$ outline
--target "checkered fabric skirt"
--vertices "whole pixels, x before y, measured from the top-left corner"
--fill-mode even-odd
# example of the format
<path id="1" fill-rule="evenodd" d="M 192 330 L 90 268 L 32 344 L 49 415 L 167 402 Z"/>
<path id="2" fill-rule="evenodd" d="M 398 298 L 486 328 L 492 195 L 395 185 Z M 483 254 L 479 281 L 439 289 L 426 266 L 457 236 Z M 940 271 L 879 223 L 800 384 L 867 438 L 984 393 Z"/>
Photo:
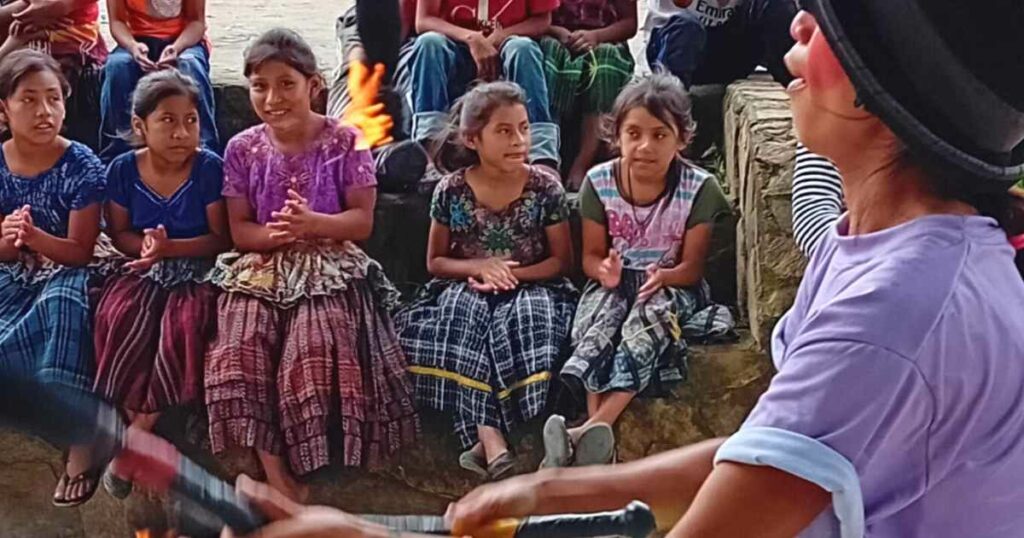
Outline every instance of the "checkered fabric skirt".
<path id="1" fill-rule="evenodd" d="M 92 329 L 88 295 L 90 272 L 84 268 L 63 268 L 51 272 L 46 277 L 32 278 L 22 274 L 20 262 L 0 263 L 0 369 L 46 382 L 58 383 L 85 390 L 91 390 L 93 379 Z"/>
<path id="2" fill-rule="evenodd" d="M 545 38 L 540 41 L 544 57 L 545 76 L 548 86 L 551 114 L 558 121 L 568 121 L 581 112 L 585 114 L 610 112 L 615 100 L 622 89 L 632 79 L 635 63 L 626 44 L 601 44 L 592 51 L 581 55 L 574 55 L 570 50 L 553 38 Z"/>
<path id="3" fill-rule="evenodd" d="M 576 292 L 569 283 L 560 281 L 547 284 L 526 284 L 511 292 L 495 295 L 478 294 L 461 281 L 435 280 L 428 284 L 418 299 L 396 314 L 395 320 L 402 346 L 408 358 L 418 400 L 422 406 L 454 414 L 456 433 L 466 449 L 477 441 L 477 425 L 491 426 L 507 432 L 515 425 L 539 415 L 545 410 L 553 372 L 562 358 L 568 342 L 568 332 L 575 307 Z"/>

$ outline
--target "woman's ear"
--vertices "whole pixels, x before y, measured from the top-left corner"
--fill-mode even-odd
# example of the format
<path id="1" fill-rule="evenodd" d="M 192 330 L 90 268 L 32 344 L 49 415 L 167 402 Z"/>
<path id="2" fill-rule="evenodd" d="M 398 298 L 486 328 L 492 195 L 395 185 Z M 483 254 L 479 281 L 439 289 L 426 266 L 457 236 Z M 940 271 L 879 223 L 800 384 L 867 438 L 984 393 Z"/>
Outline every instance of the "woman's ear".
<path id="1" fill-rule="evenodd" d="M 470 135 L 460 134 L 459 137 L 462 143 L 465 147 L 474 151 L 478 150 L 479 135 Z"/>
<path id="2" fill-rule="evenodd" d="M 145 144 L 145 121 L 138 116 L 133 115 L 131 120 L 132 136 L 137 139 L 140 143 Z"/>
<path id="3" fill-rule="evenodd" d="M 309 78 L 310 99 L 315 101 L 326 88 L 326 82 L 321 74 L 317 74 Z"/>

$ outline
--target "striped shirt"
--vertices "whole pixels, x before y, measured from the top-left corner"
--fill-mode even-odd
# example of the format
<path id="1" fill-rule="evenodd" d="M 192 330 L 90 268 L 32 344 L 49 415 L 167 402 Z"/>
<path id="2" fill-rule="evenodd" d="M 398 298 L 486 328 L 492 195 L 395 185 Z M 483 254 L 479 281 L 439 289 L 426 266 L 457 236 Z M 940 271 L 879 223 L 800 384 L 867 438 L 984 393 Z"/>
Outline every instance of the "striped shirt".
<path id="1" fill-rule="evenodd" d="M 838 219 L 844 209 L 842 179 L 836 166 L 826 158 L 810 152 L 802 145 L 798 145 L 792 190 L 792 211 L 794 239 L 802 252 L 809 257 L 830 228 Z"/>

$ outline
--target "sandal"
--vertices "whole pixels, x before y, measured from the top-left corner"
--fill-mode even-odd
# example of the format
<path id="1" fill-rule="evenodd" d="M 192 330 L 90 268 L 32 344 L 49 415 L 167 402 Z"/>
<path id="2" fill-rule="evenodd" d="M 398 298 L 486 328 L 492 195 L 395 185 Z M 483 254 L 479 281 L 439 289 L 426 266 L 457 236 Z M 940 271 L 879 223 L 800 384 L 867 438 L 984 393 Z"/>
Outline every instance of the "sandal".
<path id="1" fill-rule="evenodd" d="M 510 451 L 505 451 L 491 462 L 487 465 L 487 478 L 491 481 L 500 481 L 512 475 L 514 471 L 515 460 Z"/>
<path id="2" fill-rule="evenodd" d="M 485 457 L 482 453 L 482 446 L 478 443 L 460 454 L 459 461 L 459 466 L 481 477 L 486 478 L 489 476 L 487 468 L 487 463 Z M 477 451 L 478 447 L 481 450 Z"/>
<path id="3" fill-rule="evenodd" d="M 64 496 L 66 492 L 67 484 L 69 477 L 66 472 L 62 472 L 55 489 L 52 501 L 55 506 L 66 501 Z"/>
<path id="4" fill-rule="evenodd" d="M 88 470 L 72 478 L 65 473 L 63 478 L 68 477 L 64 491 L 65 495 L 62 500 L 55 495 L 53 502 L 54 505 L 60 507 L 74 507 L 79 506 L 90 500 L 96 492 L 98 488 L 103 467 L 98 467 Z M 86 484 L 86 490 L 82 496 L 75 498 L 70 498 L 66 495 L 68 490 L 80 484 Z"/>
<path id="5" fill-rule="evenodd" d="M 120 500 L 126 499 L 131 493 L 133 489 L 133 482 L 123 479 L 115 475 L 108 467 L 102 477 L 102 483 L 106 491 L 113 497 Z"/>
<path id="6" fill-rule="evenodd" d="M 563 416 L 553 414 L 545 423 L 542 434 L 545 454 L 539 469 L 565 467 L 569 466 L 573 458 L 573 444 Z"/>
<path id="7" fill-rule="evenodd" d="M 612 463 L 615 453 L 615 445 L 614 432 L 608 424 L 598 423 L 587 427 L 580 435 L 576 442 L 575 449 L 575 459 L 572 466 L 606 465 Z"/>

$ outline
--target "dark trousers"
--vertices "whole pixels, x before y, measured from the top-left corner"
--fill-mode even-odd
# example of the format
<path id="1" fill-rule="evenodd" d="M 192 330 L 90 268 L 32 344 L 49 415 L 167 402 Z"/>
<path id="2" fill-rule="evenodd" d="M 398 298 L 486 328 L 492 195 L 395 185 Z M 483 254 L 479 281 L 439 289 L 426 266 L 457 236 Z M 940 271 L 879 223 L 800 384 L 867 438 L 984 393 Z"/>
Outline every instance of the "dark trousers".
<path id="1" fill-rule="evenodd" d="M 792 79 L 782 60 L 794 43 L 789 30 L 798 9 L 793 0 L 746 0 L 738 5 L 734 14 L 726 23 L 715 27 L 706 28 L 696 13 L 688 10 L 675 15 L 666 23 L 652 30 L 646 51 L 649 66 L 659 66 L 681 79 L 687 87 L 696 84 L 724 84 L 746 77 L 759 65 L 764 65 L 775 80 L 785 85 Z"/>

